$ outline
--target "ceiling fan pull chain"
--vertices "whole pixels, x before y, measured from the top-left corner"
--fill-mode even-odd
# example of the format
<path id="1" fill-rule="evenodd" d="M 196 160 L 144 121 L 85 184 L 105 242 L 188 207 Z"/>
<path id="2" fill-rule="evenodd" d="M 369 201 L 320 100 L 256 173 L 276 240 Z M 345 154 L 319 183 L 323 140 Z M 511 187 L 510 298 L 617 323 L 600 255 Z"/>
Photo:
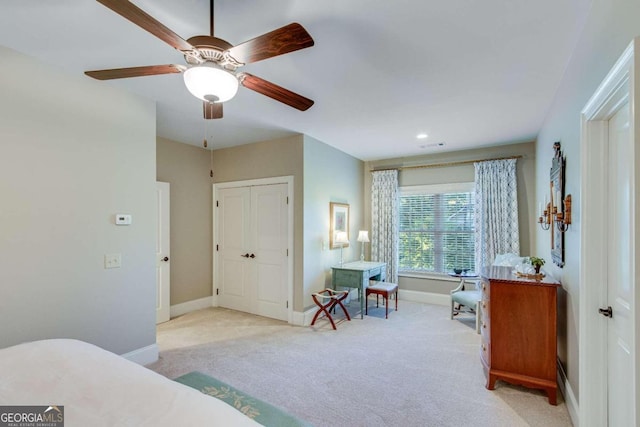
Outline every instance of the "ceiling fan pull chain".
<path id="1" fill-rule="evenodd" d="M 212 149 L 210 151 L 210 178 L 213 178 L 213 146 Z M 207 130 L 208 128 L 208 120 L 205 119 L 205 133 L 208 134 Z M 213 135 L 211 135 L 211 139 L 213 139 Z M 206 141 L 206 136 L 205 138 L 205 143 Z"/>
<path id="2" fill-rule="evenodd" d="M 207 122 L 205 119 L 204 124 L 204 134 L 203 143 L 203 147 L 206 148 L 208 147 L 207 136 Z"/>

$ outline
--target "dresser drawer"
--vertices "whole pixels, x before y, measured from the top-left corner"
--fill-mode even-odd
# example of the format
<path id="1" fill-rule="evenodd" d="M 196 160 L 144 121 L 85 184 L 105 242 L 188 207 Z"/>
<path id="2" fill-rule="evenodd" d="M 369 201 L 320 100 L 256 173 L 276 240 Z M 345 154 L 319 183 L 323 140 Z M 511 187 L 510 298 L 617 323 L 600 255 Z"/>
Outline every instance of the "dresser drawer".
<path id="1" fill-rule="evenodd" d="M 484 296 L 483 297 L 479 303 L 480 307 L 480 309 L 481 319 L 489 321 L 490 317 L 490 312 L 491 308 L 490 305 L 489 300 L 485 299 Z"/>
<path id="2" fill-rule="evenodd" d="M 372 278 L 373 277 L 380 275 L 382 271 L 382 267 L 379 267 L 371 269 L 369 274 Z M 381 279 L 382 281 L 382 278 Z"/>
<path id="3" fill-rule="evenodd" d="M 486 335 L 488 340 L 490 329 L 490 317 L 488 316 L 482 315 L 480 321 L 480 333 Z"/>
<path id="4" fill-rule="evenodd" d="M 490 286 L 488 281 L 482 280 L 479 286 L 484 298 L 489 299 L 490 293 Z"/>
<path id="5" fill-rule="evenodd" d="M 487 340 L 486 342 L 483 338 L 481 341 L 480 347 L 480 351 L 481 357 L 486 365 L 490 365 L 490 342 Z"/>

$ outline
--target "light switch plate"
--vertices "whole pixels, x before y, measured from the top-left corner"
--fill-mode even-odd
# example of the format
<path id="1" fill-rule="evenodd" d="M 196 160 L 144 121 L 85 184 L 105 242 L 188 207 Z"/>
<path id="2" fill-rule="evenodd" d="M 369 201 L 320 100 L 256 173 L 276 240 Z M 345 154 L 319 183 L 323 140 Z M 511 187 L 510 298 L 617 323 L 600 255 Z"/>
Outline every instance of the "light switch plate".
<path id="1" fill-rule="evenodd" d="M 121 266 L 121 254 L 105 254 L 104 257 L 104 268 L 107 269 L 116 268 L 120 268 Z"/>
<path id="2" fill-rule="evenodd" d="M 132 215 L 128 214 L 116 214 L 115 219 L 115 224 L 118 225 L 130 225 L 132 222 Z"/>

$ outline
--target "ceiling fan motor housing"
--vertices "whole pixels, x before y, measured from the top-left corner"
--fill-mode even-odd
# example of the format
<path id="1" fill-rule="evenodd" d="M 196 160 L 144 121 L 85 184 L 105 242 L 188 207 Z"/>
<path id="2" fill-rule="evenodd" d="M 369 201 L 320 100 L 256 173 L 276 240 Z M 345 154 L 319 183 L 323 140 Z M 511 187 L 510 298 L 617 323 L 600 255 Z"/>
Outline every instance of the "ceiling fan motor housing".
<path id="1" fill-rule="evenodd" d="M 233 71 L 244 64 L 236 60 L 227 53 L 225 52 L 233 46 L 225 40 L 215 37 L 202 35 L 189 38 L 187 41 L 195 47 L 200 52 L 200 58 L 189 55 L 185 55 L 186 62 L 191 65 L 197 65 L 207 61 L 215 63 L 225 69 Z"/>

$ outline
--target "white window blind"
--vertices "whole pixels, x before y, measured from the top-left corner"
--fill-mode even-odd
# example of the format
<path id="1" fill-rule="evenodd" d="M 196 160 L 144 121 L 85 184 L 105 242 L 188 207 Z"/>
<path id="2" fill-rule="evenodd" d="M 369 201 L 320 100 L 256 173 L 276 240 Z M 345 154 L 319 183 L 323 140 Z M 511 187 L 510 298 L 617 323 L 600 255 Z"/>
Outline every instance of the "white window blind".
<path id="1" fill-rule="evenodd" d="M 474 250 L 474 198 L 473 183 L 404 187 L 400 188 L 399 221 L 399 271 L 410 272 L 449 273 L 455 268 L 465 269 L 471 271 L 475 271 Z"/>

